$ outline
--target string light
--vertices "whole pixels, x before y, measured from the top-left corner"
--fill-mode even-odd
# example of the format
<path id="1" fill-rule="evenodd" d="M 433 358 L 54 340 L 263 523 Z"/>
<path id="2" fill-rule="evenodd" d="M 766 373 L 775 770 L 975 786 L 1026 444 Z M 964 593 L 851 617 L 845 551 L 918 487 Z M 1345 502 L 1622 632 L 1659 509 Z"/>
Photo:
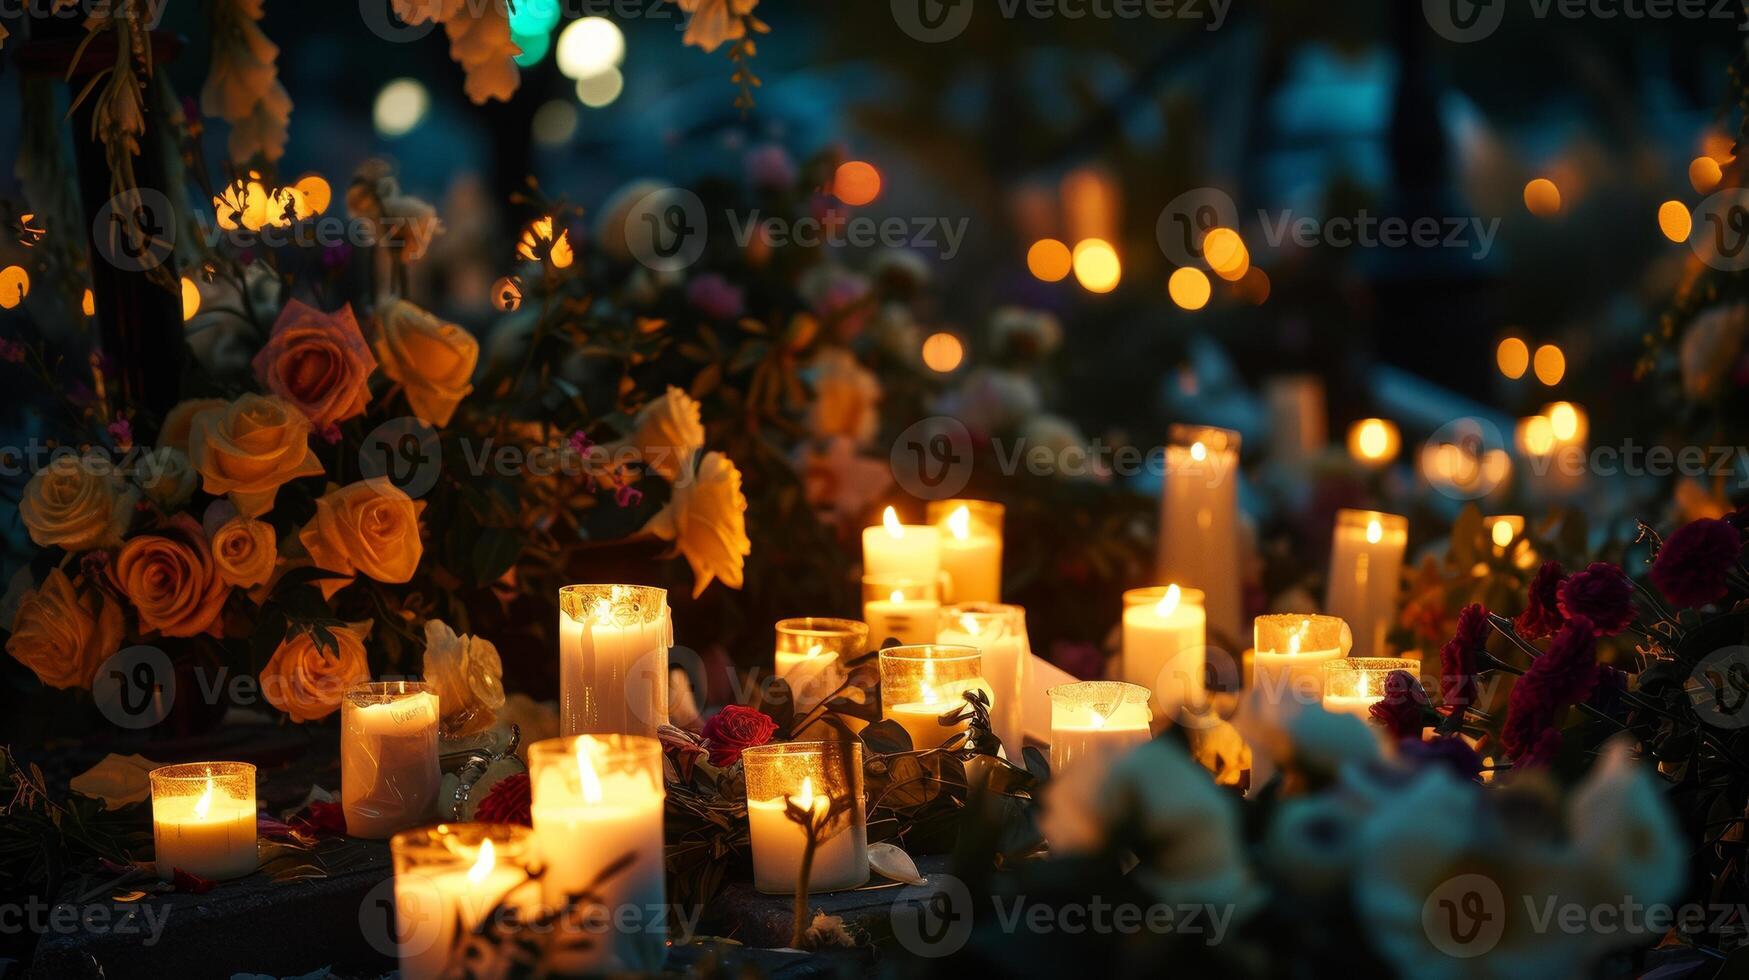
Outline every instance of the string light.
<path id="1" fill-rule="evenodd" d="M 1193 311 L 1202 309 L 1209 301 L 1212 290 L 1211 284 L 1207 276 L 1199 270 L 1191 267 L 1184 267 L 1173 272 L 1168 283 L 1169 294 L 1175 304 L 1186 310 Z"/>

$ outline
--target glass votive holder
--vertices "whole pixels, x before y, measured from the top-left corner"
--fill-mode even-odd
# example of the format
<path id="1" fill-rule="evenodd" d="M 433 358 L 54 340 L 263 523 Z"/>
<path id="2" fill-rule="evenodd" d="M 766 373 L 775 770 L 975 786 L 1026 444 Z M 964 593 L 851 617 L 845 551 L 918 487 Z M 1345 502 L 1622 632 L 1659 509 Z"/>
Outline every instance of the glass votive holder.
<path id="1" fill-rule="evenodd" d="M 1025 694 L 1029 687 L 1031 653 L 1023 606 L 989 602 L 967 602 L 944 607 L 936 639 L 941 644 L 975 647 L 982 653 L 981 672 L 992 699 L 990 711 L 992 726 L 1011 760 L 1019 760 L 1024 746 L 1024 718 Z"/>
<path id="2" fill-rule="evenodd" d="M 1292 697 L 1307 703 L 1317 703 L 1322 693 L 1322 666 L 1325 662 L 1347 656 L 1354 642 L 1347 623 L 1339 617 L 1313 614 L 1268 614 L 1254 619 L 1253 683 L 1265 698 L 1276 701 Z"/>
<path id="3" fill-rule="evenodd" d="M 669 720 L 668 651 L 673 641 L 666 589 L 627 584 L 577 584 L 559 589 L 560 730 L 563 735 L 625 733 L 653 736 Z"/>
<path id="4" fill-rule="evenodd" d="M 559 930 L 594 929 L 591 944 L 565 943 L 546 967 L 557 975 L 658 971 L 664 961 L 667 930 L 659 914 L 665 902 L 663 821 L 665 793 L 661 744 L 655 737 L 587 734 L 537 741 L 529 749 L 532 823 L 538 855 L 543 865 L 542 898 L 548 909 L 575 908 L 574 896 L 587 895 L 593 908 L 577 909 L 592 921 L 580 923 L 558 922 Z"/>
<path id="5" fill-rule="evenodd" d="M 774 674 L 788 683 L 799 710 L 808 710 L 833 693 L 846 680 L 846 666 L 867 651 L 870 630 L 866 623 L 850 619 L 815 617 L 798 617 L 780 620 L 775 625 Z"/>
<path id="6" fill-rule="evenodd" d="M 870 642 L 879 645 L 889 639 L 896 639 L 902 644 L 926 644 L 935 642 L 942 603 L 939 579 L 900 574 L 864 575 L 862 582 L 864 622 L 868 625 Z"/>
<path id="7" fill-rule="evenodd" d="M 430 821 L 435 814 L 441 782 L 438 745 L 439 699 L 429 685 L 412 681 L 384 681 L 358 685 L 345 691 L 342 706 L 341 755 L 342 803 L 349 836 L 383 840 L 400 831 Z"/>
<path id="8" fill-rule="evenodd" d="M 988 697 L 990 693 L 982 674 L 982 655 L 976 647 L 937 644 L 891 646 L 879 652 L 879 664 L 883 719 L 895 721 L 905 729 L 915 750 L 937 748 L 970 726 L 967 720 L 949 723 L 943 721 L 943 716 L 952 714 L 967 706 L 963 694 L 979 689 Z"/>
<path id="9" fill-rule="evenodd" d="M 1059 773 L 1072 766 L 1086 764 L 1089 759 L 1096 760 L 1093 764 L 1106 765 L 1149 740 L 1153 715 L 1148 704 L 1153 693 L 1146 687 L 1118 681 L 1085 681 L 1051 687 L 1047 692 L 1051 705 L 1051 727 L 1052 735 L 1050 760 L 1053 773 Z"/>
<path id="10" fill-rule="evenodd" d="M 242 762 L 201 762 L 160 767 L 149 772 L 154 838 L 154 859 L 159 879 L 171 882 L 177 870 L 208 880 L 228 880 L 252 874 L 258 867 L 259 856 L 257 840 L 256 767 Z"/>
<path id="11" fill-rule="evenodd" d="M 810 834 L 815 838 L 806 887 L 809 893 L 855 888 L 867 883 L 869 873 L 861 743 L 855 742 L 814 741 L 774 743 L 749 748 L 742 753 L 747 797 L 755 887 L 767 894 L 795 894 L 802 886 L 800 878 Z M 805 816 L 807 827 L 794 817 Z M 801 813 L 792 815 L 792 803 Z"/>
<path id="12" fill-rule="evenodd" d="M 948 499 L 928 502 L 926 513 L 927 523 L 941 530 L 942 568 L 946 575 L 946 598 L 953 602 L 999 602 L 1001 597 L 1001 573 L 1005 508 L 998 502 L 972 499 Z"/>
<path id="13" fill-rule="evenodd" d="M 1415 660 L 1403 658 L 1356 658 L 1331 659 L 1322 665 L 1323 685 L 1322 704 L 1326 711 L 1355 715 L 1363 721 L 1370 721 L 1372 705 L 1391 697 L 1409 697 L 1408 690 L 1392 690 L 1388 679 L 1393 672 L 1402 671 L 1418 681 L 1421 664 Z"/>
<path id="14" fill-rule="evenodd" d="M 488 968 L 495 957 L 509 954 L 490 942 L 469 951 L 470 934 L 484 925 L 491 932 L 514 931 L 539 913 L 539 890 L 530 882 L 530 869 L 536 864 L 532 830 L 524 826 L 486 823 L 457 823 L 432 826 L 398 833 L 389 840 L 393 865 L 397 952 L 402 980 L 439 980 L 452 975 L 499 975 Z"/>

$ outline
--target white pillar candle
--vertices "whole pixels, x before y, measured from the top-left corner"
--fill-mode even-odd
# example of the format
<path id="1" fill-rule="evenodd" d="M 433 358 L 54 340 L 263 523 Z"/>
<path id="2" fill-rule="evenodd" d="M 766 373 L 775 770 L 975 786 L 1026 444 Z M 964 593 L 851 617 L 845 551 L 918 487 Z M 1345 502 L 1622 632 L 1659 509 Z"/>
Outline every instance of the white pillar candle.
<path id="1" fill-rule="evenodd" d="M 668 651 L 672 639 L 665 589 L 631 585 L 571 585 L 560 589 L 560 730 L 563 735 L 620 733 L 652 735 L 668 721 Z"/>
<path id="2" fill-rule="evenodd" d="M 743 753 L 755 887 L 768 894 L 796 894 L 808 839 L 808 831 L 788 814 L 791 802 L 807 813 L 812 821 L 823 823 L 808 873 L 808 893 L 855 888 L 867 883 L 869 875 L 860 742 L 791 742 L 752 747 Z M 840 813 L 830 813 L 836 803 Z"/>
<path id="3" fill-rule="evenodd" d="M 963 694 L 981 689 L 988 698 L 991 694 L 981 674 L 981 655 L 976 647 L 922 644 L 890 647 L 881 651 L 879 657 L 883 719 L 894 721 L 906 730 L 915 749 L 928 749 L 940 746 L 969 727 L 969 719 L 945 725 L 942 718 L 968 706 Z"/>
<path id="4" fill-rule="evenodd" d="M 774 656 L 774 674 L 786 681 L 794 697 L 797 711 L 809 710 L 840 687 L 846 678 L 847 666 L 866 651 L 870 632 L 868 624 L 853 620 L 817 617 L 798 617 L 778 621 L 775 625 L 776 645 Z"/>
<path id="5" fill-rule="evenodd" d="M 1153 716 L 1167 722 L 1176 718 L 1183 707 L 1198 710 L 1206 698 L 1206 616 L 1202 591 L 1171 586 L 1130 590 L 1124 593 L 1120 671 L 1122 680 L 1151 691 Z"/>
<path id="6" fill-rule="evenodd" d="M 988 501 L 955 499 L 930 502 L 927 513 L 929 523 L 940 529 L 941 559 L 947 582 L 947 598 L 954 603 L 979 602 L 1000 603 L 1004 508 L 1001 504 Z"/>
<path id="7" fill-rule="evenodd" d="M 866 528 L 863 532 L 863 572 L 864 576 L 883 575 L 898 575 L 921 580 L 937 580 L 941 571 L 941 547 L 940 532 L 933 526 L 901 525 L 894 509 L 889 506 L 884 511 L 882 524 Z"/>
<path id="8" fill-rule="evenodd" d="M 935 643 L 977 648 L 981 654 L 981 675 L 992 696 L 991 721 L 1008 759 L 1019 762 L 1024 746 L 1024 695 L 1029 683 L 1030 648 L 1025 622 L 1025 609 L 1019 606 L 994 603 L 962 603 L 944 608 Z"/>
<path id="9" fill-rule="evenodd" d="M 176 870 L 210 880 L 227 880 L 252 874 L 258 865 L 255 783 L 255 767 L 246 763 L 216 762 L 165 766 L 149 772 L 154 836 L 154 860 L 159 879 L 171 881 Z"/>
<path id="10" fill-rule="evenodd" d="M 342 708 L 341 759 L 342 804 L 349 836 L 383 840 L 400 831 L 433 819 L 442 778 L 438 755 L 439 700 L 424 683 L 397 681 L 362 684 L 345 692 Z"/>
<path id="11" fill-rule="evenodd" d="M 1240 546 L 1237 500 L 1240 434 L 1212 427 L 1174 426 L 1166 449 L 1156 572 L 1159 579 L 1203 591 L 1209 624 L 1220 633 L 1235 639 L 1241 635 Z"/>
<path id="12" fill-rule="evenodd" d="M 1419 679 L 1420 662 L 1402 658 L 1369 658 L 1351 657 L 1328 661 L 1322 666 L 1323 686 L 1322 704 L 1326 711 L 1351 715 L 1370 723 L 1372 706 L 1394 693 L 1388 687 L 1388 676 L 1397 670 Z"/>
<path id="13" fill-rule="evenodd" d="M 933 643 L 937 636 L 941 607 L 938 581 L 907 576 L 880 575 L 863 577 L 863 620 L 869 626 L 869 642 L 877 646 L 891 637 L 906 645 Z"/>
<path id="14" fill-rule="evenodd" d="M 1109 681 L 1087 681 L 1053 687 L 1047 692 L 1051 702 L 1051 768 L 1054 775 L 1078 766 L 1106 767 L 1150 739 L 1152 716 L 1148 704 L 1152 692 L 1139 685 Z"/>
<path id="15" fill-rule="evenodd" d="M 575 737 L 543 740 L 530 746 L 531 814 L 537 851 L 546 869 L 542 877 L 542 900 L 549 909 L 562 909 L 584 895 L 594 907 L 584 916 L 591 933 L 588 944 L 566 941 L 564 922 L 549 970 L 563 975 L 660 971 L 666 947 L 663 816 L 665 795 L 660 744 L 654 737 L 587 734 Z"/>
<path id="16" fill-rule="evenodd" d="M 1328 612 L 1349 622 L 1354 638 L 1353 657 L 1381 656 L 1388 651 L 1386 637 L 1398 618 L 1397 602 L 1407 537 L 1407 518 L 1380 512 L 1343 509 L 1337 513 L 1333 534 L 1326 605 Z"/>
<path id="17" fill-rule="evenodd" d="M 401 980 L 435 980 L 454 975 L 465 966 L 463 947 L 470 932 L 501 908 L 508 927 L 539 911 L 538 889 L 529 884 L 528 862 L 532 845 L 532 832 L 526 827 L 474 823 L 443 825 L 400 833 L 389 841 L 395 866 L 394 886 L 397 948 Z M 477 970 L 486 964 L 468 963 Z"/>

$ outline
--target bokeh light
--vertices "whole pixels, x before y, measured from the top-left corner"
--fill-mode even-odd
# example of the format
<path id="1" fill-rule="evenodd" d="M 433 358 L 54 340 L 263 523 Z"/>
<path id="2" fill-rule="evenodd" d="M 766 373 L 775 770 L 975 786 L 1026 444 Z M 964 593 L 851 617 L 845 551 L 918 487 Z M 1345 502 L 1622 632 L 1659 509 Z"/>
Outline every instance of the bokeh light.
<path id="1" fill-rule="evenodd" d="M 83 292 L 81 303 L 81 307 L 82 313 L 86 316 L 93 316 L 95 313 L 95 299 L 93 290 L 86 288 Z"/>
<path id="2" fill-rule="evenodd" d="M 1541 414 L 1549 420 L 1551 434 L 1560 444 L 1571 444 L 1581 442 L 1588 436 L 1588 419 L 1582 408 L 1570 402 L 1558 401 L 1545 406 Z"/>
<path id="3" fill-rule="evenodd" d="M 548 34 L 557 26 L 562 14 L 560 0 L 519 0 L 509 10 L 508 22 L 513 35 L 538 34 Z"/>
<path id="4" fill-rule="evenodd" d="M 1549 217 L 1559 212 L 1562 205 L 1560 190 L 1554 182 L 1547 178 L 1537 178 L 1528 182 L 1525 186 L 1523 194 L 1525 205 L 1531 213 L 1540 217 Z"/>
<path id="5" fill-rule="evenodd" d="M 201 307 L 201 295 L 197 286 L 193 279 L 187 276 L 182 276 L 180 285 L 183 319 L 187 321 L 193 319 Z"/>
<path id="6" fill-rule="evenodd" d="M 1688 174 L 1691 185 L 1697 193 L 1708 193 L 1718 186 L 1722 178 L 1722 169 L 1718 161 L 1709 156 L 1702 156 L 1694 159 L 1689 166 Z"/>
<path id="7" fill-rule="evenodd" d="M 623 74 L 616 68 L 609 68 L 601 72 L 579 79 L 576 84 L 577 99 L 584 105 L 591 108 L 602 108 L 614 102 L 622 92 L 624 84 Z"/>
<path id="8" fill-rule="evenodd" d="M 1356 422 L 1350 428 L 1348 436 L 1348 446 L 1351 457 L 1357 461 L 1370 466 L 1381 466 L 1394 460 L 1400 452 L 1400 433 L 1397 426 L 1388 420 L 1379 418 L 1368 418 Z"/>
<path id="9" fill-rule="evenodd" d="M 1533 365 L 1536 377 L 1543 384 L 1551 387 L 1558 384 L 1566 373 L 1566 361 L 1564 353 L 1557 345 L 1545 344 L 1536 349 Z"/>
<path id="10" fill-rule="evenodd" d="M 332 200 L 332 188 L 322 176 L 312 173 L 302 177 L 291 186 L 298 196 L 298 217 L 306 218 L 326 212 Z"/>
<path id="11" fill-rule="evenodd" d="M 1545 456 L 1552 452 L 1557 444 L 1551 420 L 1542 414 L 1521 419 L 1517 427 L 1516 438 L 1519 448 L 1527 454 L 1540 457 Z"/>
<path id="12" fill-rule="evenodd" d="M 1515 380 L 1523 377 L 1530 364 L 1530 353 L 1528 345 L 1522 339 L 1515 337 L 1508 337 L 1499 342 L 1496 353 L 1497 367 L 1506 378 Z"/>
<path id="13" fill-rule="evenodd" d="M 429 95 L 424 85 L 413 78 L 401 78 L 389 82 L 379 93 L 375 101 L 373 115 L 375 127 L 380 135 L 393 138 L 407 134 L 417 127 L 424 118 L 430 107 Z"/>
<path id="14" fill-rule="evenodd" d="M 1228 228 L 1218 227 L 1209 231 L 1203 241 L 1203 255 L 1211 270 L 1223 279 L 1230 281 L 1239 281 L 1250 268 L 1250 258 L 1247 249 L 1238 233 Z"/>
<path id="15" fill-rule="evenodd" d="M 852 160 L 841 163 L 835 171 L 832 188 L 834 196 L 847 205 L 862 206 L 870 203 L 878 197 L 881 189 L 881 176 L 874 166 L 864 161 Z"/>
<path id="16" fill-rule="evenodd" d="M 1059 282 L 1071 273 L 1072 259 L 1069 247 L 1059 240 L 1046 238 L 1035 242 L 1028 251 L 1026 260 L 1029 271 L 1038 279 L 1045 282 Z"/>
<path id="17" fill-rule="evenodd" d="M 1271 293 L 1271 281 L 1261 268 L 1252 266 L 1238 283 L 1238 292 L 1243 300 L 1254 305 L 1263 305 L 1268 299 Z"/>
<path id="18" fill-rule="evenodd" d="M 1658 210 L 1658 223 L 1661 231 L 1671 242 L 1682 243 L 1687 241 L 1692 230 L 1692 218 L 1688 209 L 1681 201 L 1669 200 L 1661 204 Z"/>
<path id="19" fill-rule="evenodd" d="M 1077 243 L 1072 254 L 1072 267 L 1077 280 L 1084 289 L 1094 293 L 1107 293 L 1115 289 L 1121 280 L 1122 268 L 1118 254 L 1111 244 L 1101 239 L 1091 238 Z"/>
<path id="20" fill-rule="evenodd" d="M 619 28 L 608 19 L 598 16 L 588 16 L 572 22 L 559 35 L 556 50 L 557 64 L 562 74 L 574 80 L 580 80 L 619 66 L 625 56 L 625 39 Z"/>
<path id="21" fill-rule="evenodd" d="M 564 145 L 573 138 L 579 123 L 579 113 L 575 104 L 568 100 L 556 99 L 543 104 L 536 112 L 531 124 L 533 138 L 541 145 L 551 147 Z"/>
<path id="22" fill-rule="evenodd" d="M 1212 289 L 1209 279 L 1201 270 L 1187 267 L 1175 270 L 1169 279 L 1168 286 L 1169 294 L 1175 304 L 1186 310 L 1194 311 L 1203 308 L 1209 301 Z"/>
<path id="23" fill-rule="evenodd" d="M 27 271 L 21 266 L 13 265 L 0 270 L 0 309 L 12 309 L 18 307 L 28 295 L 30 288 L 30 278 Z"/>
<path id="24" fill-rule="evenodd" d="M 921 356 L 924 363 L 929 369 L 939 373 L 949 373 L 955 370 L 962 364 L 964 357 L 963 343 L 953 334 L 945 332 L 938 332 L 928 337 L 922 345 Z"/>

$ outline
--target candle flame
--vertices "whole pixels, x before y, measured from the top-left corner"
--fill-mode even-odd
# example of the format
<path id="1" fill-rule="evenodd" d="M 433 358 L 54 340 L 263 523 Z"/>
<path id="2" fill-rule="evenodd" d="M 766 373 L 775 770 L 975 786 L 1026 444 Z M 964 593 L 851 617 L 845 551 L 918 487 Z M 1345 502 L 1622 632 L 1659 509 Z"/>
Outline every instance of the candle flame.
<path id="1" fill-rule="evenodd" d="M 1096 730 L 1103 729 L 1108 719 L 1096 709 L 1090 709 L 1091 719 L 1091 727 Z"/>
<path id="2" fill-rule="evenodd" d="M 576 751 L 581 791 L 585 804 L 600 804 L 603 799 L 602 787 L 592 762 L 589 738 L 586 736 L 578 738 Z"/>
<path id="3" fill-rule="evenodd" d="M 466 875 L 467 880 L 470 885 L 477 886 L 483 882 L 492 870 L 495 864 L 495 851 L 491 839 L 483 839 L 477 859 Z"/>
<path id="4" fill-rule="evenodd" d="M 197 819 L 203 820 L 208 817 L 213 800 L 215 788 L 214 780 L 209 772 L 207 777 L 204 792 L 193 807 L 193 816 Z"/>
<path id="5" fill-rule="evenodd" d="M 937 703 L 939 699 L 935 689 L 925 680 L 920 683 L 920 696 L 923 704 L 932 704 Z"/>
<path id="6" fill-rule="evenodd" d="M 971 613 L 962 614 L 960 622 L 964 631 L 970 635 L 975 636 L 979 634 L 980 630 L 980 626 L 978 620 Z"/>
<path id="7" fill-rule="evenodd" d="M 823 651 L 823 646 L 817 643 L 810 646 L 805 653 L 805 657 L 812 658 L 819 656 Z"/>
<path id="8" fill-rule="evenodd" d="M 1197 440 L 1190 448 L 1190 454 L 1193 460 L 1200 462 L 1205 461 L 1207 454 L 1207 448 L 1203 442 Z"/>
<path id="9" fill-rule="evenodd" d="M 891 506 L 887 506 L 883 514 L 883 524 L 888 534 L 895 539 L 904 539 L 904 530 L 899 521 L 895 509 Z"/>
<path id="10" fill-rule="evenodd" d="M 814 797 L 811 776 L 807 776 L 803 781 L 797 793 L 789 799 L 793 802 L 804 809 L 813 809 Z"/>
<path id="11" fill-rule="evenodd" d="M 1180 587 L 1176 584 L 1169 584 L 1162 598 L 1156 607 L 1156 613 L 1161 616 L 1169 616 L 1180 605 L 1182 593 Z"/>
<path id="12" fill-rule="evenodd" d="M 899 603 L 904 601 L 904 596 L 902 590 L 893 590 L 889 598 L 892 603 Z"/>
<path id="13" fill-rule="evenodd" d="M 1379 543 L 1382 538 L 1382 524 L 1376 519 L 1372 519 L 1369 523 L 1366 530 L 1366 538 L 1368 542 L 1374 544 Z"/>
<path id="14" fill-rule="evenodd" d="M 962 504 L 951 514 L 946 523 L 953 536 L 958 540 L 968 540 L 970 536 L 970 515 L 968 506 Z"/>
<path id="15" fill-rule="evenodd" d="M 1302 642 L 1309 631 L 1310 625 L 1309 619 L 1303 619 L 1295 631 L 1288 636 L 1287 651 L 1288 655 L 1298 655 L 1301 651 Z"/>

